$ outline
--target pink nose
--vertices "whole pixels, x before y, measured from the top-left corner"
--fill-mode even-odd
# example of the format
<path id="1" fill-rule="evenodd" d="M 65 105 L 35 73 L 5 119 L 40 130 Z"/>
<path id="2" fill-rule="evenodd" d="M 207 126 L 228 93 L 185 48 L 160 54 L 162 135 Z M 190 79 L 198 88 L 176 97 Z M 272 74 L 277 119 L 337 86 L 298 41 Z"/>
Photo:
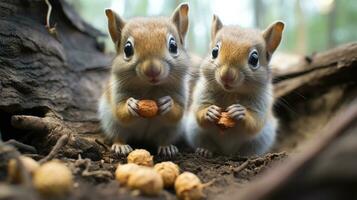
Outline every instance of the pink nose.
<path id="1" fill-rule="evenodd" d="M 226 83 L 230 83 L 233 82 L 234 78 L 233 74 L 231 73 L 225 73 L 225 74 L 221 76 L 221 78 L 222 82 Z"/>
<path id="2" fill-rule="evenodd" d="M 151 78 L 157 78 L 155 77 L 159 76 L 160 73 L 160 69 L 159 69 L 155 67 L 151 67 L 145 71 L 145 75 Z"/>

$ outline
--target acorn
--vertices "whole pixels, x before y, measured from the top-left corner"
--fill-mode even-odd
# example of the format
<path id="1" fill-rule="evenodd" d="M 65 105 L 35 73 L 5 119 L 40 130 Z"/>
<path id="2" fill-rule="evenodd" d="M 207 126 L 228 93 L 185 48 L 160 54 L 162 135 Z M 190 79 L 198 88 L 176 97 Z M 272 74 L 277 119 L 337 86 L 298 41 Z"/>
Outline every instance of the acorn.
<path id="1" fill-rule="evenodd" d="M 185 200 L 199 200 L 204 198 L 203 189 L 205 185 L 201 183 L 200 179 L 194 174 L 190 172 L 185 172 L 180 175 L 177 178 L 175 182 L 175 188 L 178 199 Z"/>
<path id="2" fill-rule="evenodd" d="M 137 171 L 140 167 L 139 165 L 132 163 L 129 163 L 125 164 L 119 164 L 115 172 L 115 176 L 117 181 L 119 181 L 120 184 L 126 185 L 128 180 L 131 175 Z"/>
<path id="3" fill-rule="evenodd" d="M 14 183 L 21 183 L 23 182 L 21 174 L 18 163 L 16 159 L 10 159 L 8 163 L 8 172 L 9 180 Z M 26 156 L 19 156 L 19 161 L 22 162 L 24 169 L 25 170 L 32 176 L 36 170 L 40 167 L 40 164 L 38 162 L 31 158 Z"/>
<path id="4" fill-rule="evenodd" d="M 223 130 L 230 128 L 233 128 L 236 124 L 235 120 L 230 117 L 228 113 L 229 112 L 223 112 L 222 111 L 221 116 L 217 123 L 219 127 Z"/>
<path id="5" fill-rule="evenodd" d="M 178 165 L 170 161 L 165 162 L 158 163 L 154 166 L 154 170 L 160 174 L 162 178 L 164 183 L 164 187 L 169 188 L 169 187 L 173 187 L 174 183 L 180 172 L 179 169 Z"/>
<path id="6" fill-rule="evenodd" d="M 72 190 L 73 186 L 73 177 L 71 172 L 69 168 L 61 162 L 54 160 L 56 161 L 50 161 L 40 166 L 35 172 L 33 178 L 33 182 L 34 186 L 40 194 L 46 197 L 61 197 L 67 194 Z"/>
<path id="7" fill-rule="evenodd" d="M 152 167 L 154 162 L 153 161 L 153 156 L 147 150 L 143 149 L 137 149 L 133 151 L 127 156 L 127 162 L 130 163 L 136 163 L 134 164 L 145 166 Z"/>
<path id="8" fill-rule="evenodd" d="M 145 118 L 151 118 L 156 116 L 158 112 L 159 109 L 156 102 L 152 100 L 140 100 L 138 103 L 139 115 Z"/>
<path id="9" fill-rule="evenodd" d="M 128 179 L 127 186 L 131 189 L 135 190 L 139 190 L 143 195 L 152 196 L 156 196 L 160 194 L 163 189 L 163 181 L 160 175 L 153 168 L 145 167 L 140 167 L 136 172 L 131 174 Z"/>

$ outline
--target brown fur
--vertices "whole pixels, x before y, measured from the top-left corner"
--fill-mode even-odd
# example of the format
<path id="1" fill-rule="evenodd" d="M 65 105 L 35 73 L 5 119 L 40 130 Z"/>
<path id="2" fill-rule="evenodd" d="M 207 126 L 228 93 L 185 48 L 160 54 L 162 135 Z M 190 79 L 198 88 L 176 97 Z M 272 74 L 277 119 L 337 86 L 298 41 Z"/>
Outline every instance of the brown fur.
<path id="1" fill-rule="evenodd" d="M 238 26 L 224 26 L 217 16 L 214 16 L 212 23 L 210 51 L 214 49 L 219 49 L 216 59 L 210 54 L 203 61 L 200 68 L 200 76 L 196 86 L 194 85 L 193 100 L 189 108 L 188 121 L 186 128 L 188 141 L 197 147 L 204 148 L 215 151 L 217 147 L 226 153 L 234 153 L 238 150 L 245 155 L 244 149 L 242 141 L 248 141 L 261 144 L 252 148 L 259 152 L 265 151 L 273 142 L 275 135 L 276 120 L 272 113 L 273 99 L 271 77 L 271 72 L 268 65 L 271 55 L 280 43 L 283 24 L 280 22 L 275 23 L 262 32 L 254 29 L 244 29 Z M 228 111 L 227 108 L 233 105 L 237 108 L 243 109 L 233 113 L 240 113 L 230 117 L 236 116 L 236 126 L 226 130 L 228 136 L 215 137 L 220 131 L 214 120 L 219 116 L 216 116 L 218 111 L 211 111 L 207 114 L 210 106 L 219 107 L 221 112 Z M 258 57 L 258 65 L 255 67 L 248 63 L 251 52 L 257 53 Z M 233 134 L 237 142 L 232 141 Z M 254 141 L 254 138 L 259 138 L 260 141 Z M 239 143 L 243 149 L 239 149 Z M 261 133 L 262 136 L 257 136 Z"/>
<path id="2" fill-rule="evenodd" d="M 118 140 L 121 146 L 113 148 L 126 151 L 131 148 L 123 146 L 128 142 L 132 141 L 146 143 L 161 146 L 169 145 L 178 133 L 178 128 L 180 124 L 187 101 L 186 91 L 188 87 L 186 81 L 189 68 L 189 57 L 184 46 L 185 42 L 184 40 L 188 26 L 188 4 L 181 4 L 174 12 L 171 17 L 140 17 L 131 19 L 126 21 L 110 9 L 106 10 L 109 32 L 116 47 L 117 55 L 113 61 L 110 81 L 100 102 L 99 107 L 99 113 L 101 118 L 101 122 L 106 135 L 114 142 Z M 158 115 L 151 119 L 146 119 L 137 114 L 137 100 L 155 100 L 159 107 L 159 111 Z M 169 42 L 171 39 L 175 39 L 177 46 L 177 53 L 170 51 Z M 129 51 L 124 51 L 126 44 L 131 44 L 133 53 L 126 53 Z M 166 134 L 162 134 L 162 130 L 167 130 Z M 130 98 L 130 107 L 128 102 Z M 158 105 L 160 101 L 162 105 Z"/>

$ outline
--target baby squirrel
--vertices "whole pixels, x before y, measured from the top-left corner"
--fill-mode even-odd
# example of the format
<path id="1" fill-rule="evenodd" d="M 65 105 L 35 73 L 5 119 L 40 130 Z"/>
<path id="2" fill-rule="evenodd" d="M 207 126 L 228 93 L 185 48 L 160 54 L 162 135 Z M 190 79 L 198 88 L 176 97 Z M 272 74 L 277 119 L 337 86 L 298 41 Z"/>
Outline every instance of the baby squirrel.
<path id="1" fill-rule="evenodd" d="M 200 67 L 199 77 L 194 87 L 192 95 L 192 102 L 189 106 L 187 114 L 185 114 L 185 135 L 189 144 L 196 148 L 196 153 L 206 156 L 210 156 L 214 153 L 226 155 L 231 154 L 245 155 L 260 154 L 265 153 L 274 144 L 277 126 L 277 121 L 272 112 L 273 100 L 271 77 L 271 71 L 268 65 L 272 55 L 280 43 L 284 26 L 283 22 L 276 22 L 271 25 L 263 32 L 251 29 L 246 29 L 236 26 L 224 26 L 218 17 L 214 16 L 212 21 L 211 36 L 211 54 L 202 63 Z M 228 112 L 228 116 L 236 122 L 234 127 L 222 130 L 218 127 L 217 123 L 223 111 Z"/>
<path id="2" fill-rule="evenodd" d="M 154 145 L 158 148 L 158 155 L 171 157 L 178 153 L 178 149 L 170 143 L 182 132 L 182 119 L 188 96 L 188 75 L 189 57 L 185 49 L 185 38 L 188 28 L 188 12 L 189 8 L 187 3 L 181 3 L 170 17 L 141 17 L 124 21 L 120 16 L 110 9 L 105 10 L 108 21 L 109 33 L 115 45 L 117 53 L 112 65 L 110 80 L 99 102 L 99 117 L 106 136 L 113 141 L 112 150 L 118 155 L 126 155 L 132 151 L 131 143 Z M 155 100 L 158 107 L 158 115 L 153 118 L 144 118 L 139 115 L 139 100 Z"/>

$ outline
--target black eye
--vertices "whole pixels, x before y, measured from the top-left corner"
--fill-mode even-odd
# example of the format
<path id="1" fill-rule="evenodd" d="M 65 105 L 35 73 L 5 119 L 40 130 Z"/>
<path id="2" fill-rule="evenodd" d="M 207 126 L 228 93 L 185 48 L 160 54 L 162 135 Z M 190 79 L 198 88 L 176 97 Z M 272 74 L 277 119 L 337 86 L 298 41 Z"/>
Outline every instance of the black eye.
<path id="1" fill-rule="evenodd" d="M 178 50 L 177 44 L 174 38 L 172 37 L 170 37 L 169 42 L 169 52 L 173 54 L 177 54 L 177 50 Z"/>
<path id="2" fill-rule="evenodd" d="M 217 58 L 219 50 L 219 48 L 217 44 L 212 50 L 212 57 L 213 59 Z"/>
<path id="3" fill-rule="evenodd" d="M 128 40 L 124 46 L 124 51 L 126 59 L 127 58 L 131 57 L 134 53 L 134 51 L 132 43 L 129 41 Z"/>
<path id="4" fill-rule="evenodd" d="M 249 57 L 248 62 L 252 69 L 257 69 L 259 66 L 259 59 L 258 52 L 255 50 L 254 50 L 250 53 Z"/>

